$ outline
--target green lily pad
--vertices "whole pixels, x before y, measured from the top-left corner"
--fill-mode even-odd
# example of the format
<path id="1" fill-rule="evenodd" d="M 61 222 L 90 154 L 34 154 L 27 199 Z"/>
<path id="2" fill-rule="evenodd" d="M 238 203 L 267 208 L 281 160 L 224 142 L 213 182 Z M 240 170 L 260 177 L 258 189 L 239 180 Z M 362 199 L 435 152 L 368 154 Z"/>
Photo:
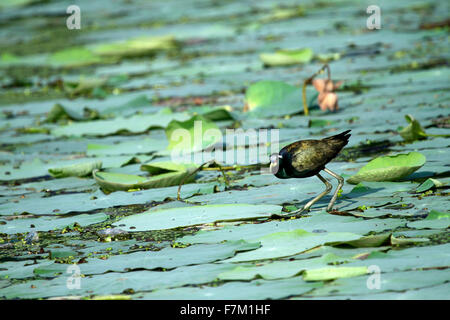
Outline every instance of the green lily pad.
<path id="1" fill-rule="evenodd" d="M 92 52 L 97 55 L 104 57 L 104 56 L 109 57 L 111 56 L 116 57 L 128 57 L 150 55 L 154 53 L 159 50 L 168 50 L 176 48 L 177 45 L 174 36 L 162 36 L 160 37 L 141 37 L 133 39 L 128 40 L 123 42 L 119 42 L 109 43 L 97 45 L 92 48 Z"/>
<path id="2" fill-rule="evenodd" d="M 410 142 L 427 138 L 426 134 L 424 130 L 420 124 L 413 116 L 408 114 L 409 115 L 405 115 L 405 118 L 409 125 L 399 131 L 399 133 L 405 141 Z"/>
<path id="3" fill-rule="evenodd" d="M 195 166 L 182 166 L 183 170 L 175 170 L 171 168 L 163 166 L 159 168 L 160 172 L 164 171 L 166 173 L 157 173 L 149 178 L 141 176 L 120 173 L 95 171 L 92 173 L 94 178 L 104 191 L 109 191 L 109 192 L 121 190 L 124 191 L 136 189 L 144 189 L 168 187 L 178 185 L 187 177 L 191 175 L 185 182 L 186 183 L 192 182 L 195 178 L 192 174 L 196 168 Z M 177 169 L 181 169 L 181 167 L 177 167 Z"/>
<path id="4" fill-rule="evenodd" d="M 379 268 L 384 272 L 380 274 L 380 288 L 368 288 L 367 283 L 371 273 L 357 277 L 335 279 L 329 286 L 320 287 L 308 294 L 308 298 L 315 297 L 322 299 L 325 297 L 330 297 L 333 299 L 337 299 L 341 298 L 346 299 L 364 299 L 364 295 L 368 295 L 369 299 L 378 299 L 375 297 L 380 295 L 381 300 L 384 296 L 388 299 L 394 298 L 398 299 L 403 296 L 409 296 L 401 292 L 416 292 L 416 289 L 427 287 L 433 289 L 437 285 L 445 283 L 448 279 L 448 271 L 444 270 L 427 270 L 415 271 L 393 272 L 387 272 L 381 267 Z M 433 296 L 435 300 L 444 298 L 438 294 L 442 291 L 437 290 Z M 379 294 L 385 291 L 386 294 Z M 385 296 L 388 292 L 390 296 Z"/>
<path id="5" fill-rule="evenodd" d="M 387 242 L 388 242 L 391 236 L 390 232 L 386 234 L 374 235 L 365 236 L 355 240 L 336 242 L 338 243 L 331 243 L 328 245 L 346 244 L 351 246 L 354 247 L 362 248 L 367 247 L 376 247 L 381 246 Z"/>
<path id="6" fill-rule="evenodd" d="M 97 111 L 86 108 L 84 110 L 84 116 L 75 111 L 67 107 L 61 106 L 63 105 L 56 103 L 52 108 L 47 115 L 45 122 L 55 123 L 64 120 L 62 121 L 72 120 L 76 121 L 91 120 L 97 119 L 99 116 Z"/>
<path id="7" fill-rule="evenodd" d="M 127 231 L 142 231 L 168 229 L 215 222 L 222 221 L 231 221 L 270 217 L 273 214 L 280 214 L 282 206 L 270 205 L 259 205 L 237 204 L 235 205 L 214 205 L 194 206 L 156 210 L 151 210 L 124 218 L 118 221 L 114 224 Z"/>
<path id="8" fill-rule="evenodd" d="M 322 286 L 322 282 L 314 282 L 310 283 L 306 282 L 300 277 L 276 280 L 262 280 L 260 279 L 249 282 L 236 281 L 228 282 L 222 285 L 216 286 L 211 286 L 181 287 L 170 289 L 159 290 L 147 293 L 139 293 L 134 296 L 135 299 L 153 299 L 176 300 L 215 300 L 228 299 L 232 300 L 239 299 L 245 300 L 252 299 L 256 300 L 275 299 L 282 299 L 287 298 L 293 295 L 298 295 L 306 293 L 314 289 Z"/>
<path id="9" fill-rule="evenodd" d="M 111 271 L 118 272 L 123 272 L 138 269 L 142 269 L 151 270 L 161 268 L 174 269 L 182 266 L 193 265 L 198 265 L 210 263 L 234 256 L 237 252 L 251 250 L 259 247 L 259 243 L 248 243 L 244 241 L 235 241 L 217 244 L 201 245 L 194 245 L 183 248 L 166 247 L 158 251 L 141 251 L 114 255 L 105 260 L 97 258 L 87 258 L 86 263 L 81 266 L 84 275 L 96 275 Z M 40 274 L 44 273 L 65 272 L 67 266 L 63 264 L 55 263 L 53 264 L 40 266 L 33 271 Z"/>
<path id="10" fill-rule="evenodd" d="M 385 156 L 376 158 L 372 160 L 365 166 L 359 170 L 357 174 L 346 180 L 352 184 L 357 184 L 362 181 L 396 181 L 406 177 L 416 171 L 424 165 L 426 161 L 425 156 L 417 152 L 411 152 L 407 154 L 400 154 L 392 156 Z"/>
<path id="11" fill-rule="evenodd" d="M 129 117 L 118 117 L 114 119 L 90 121 L 78 122 L 63 126 L 56 127 L 52 130 L 52 134 L 56 136 L 74 136 L 78 137 L 83 136 L 104 136 L 122 132 L 140 133 L 155 128 L 164 128 L 173 120 L 184 120 L 189 117 L 184 113 L 168 113 L 165 111 L 154 114 L 136 115 Z"/>
<path id="12" fill-rule="evenodd" d="M 164 149 L 167 145 L 167 141 L 147 138 L 142 139 L 111 144 L 88 144 L 86 152 L 88 156 L 102 156 L 123 155 L 128 154 L 130 155 L 145 154 L 153 152 Z"/>
<path id="13" fill-rule="evenodd" d="M 222 139 L 221 131 L 215 123 L 208 120 L 204 117 L 200 115 L 196 115 L 185 121 L 180 121 L 174 120 L 169 123 L 165 131 L 167 138 L 169 142 L 168 149 L 174 151 L 180 151 L 184 154 L 188 154 L 196 151 L 200 151 Z"/>
<path id="14" fill-rule="evenodd" d="M 281 81 L 268 81 L 266 80 L 257 82 L 248 87 L 245 98 L 247 107 L 253 117 L 279 117 L 303 112 L 302 99 L 302 89 Z M 317 96 L 317 92 L 313 89 L 307 88 L 308 97 L 311 97 L 309 101 L 313 101 Z"/>
<path id="15" fill-rule="evenodd" d="M 434 188 L 438 188 L 444 186 L 445 184 L 436 179 L 430 178 L 427 179 L 414 190 L 419 193 L 427 191 Z"/>
<path id="16" fill-rule="evenodd" d="M 268 280 L 287 278 L 294 276 L 305 270 L 314 269 L 324 267 L 331 263 L 347 261 L 347 259 L 331 254 L 326 254 L 317 258 L 288 261 L 276 261 L 261 265 L 243 265 L 239 264 L 234 270 L 227 271 L 219 275 L 219 279 L 224 280 L 251 280 L 257 278 L 262 278 Z"/>
<path id="17" fill-rule="evenodd" d="M 140 168 L 141 170 L 149 172 L 152 176 L 170 172 L 175 172 L 192 171 L 196 169 L 198 165 L 187 163 L 176 163 L 169 161 L 159 161 L 157 162 L 153 162 L 142 164 Z"/>
<path id="18" fill-rule="evenodd" d="M 274 53 L 264 53 L 260 54 L 260 58 L 265 65 L 270 66 L 277 66 L 290 65 L 302 63 L 307 63 L 311 61 L 314 55 L 313 50 L 309 48 L 306 48 L 298 50 L 279 50 Z"/>
<path id="19" fill-rule="evenodd" d="M 407 226 L 411 228 L 422 229 L 426 228 L 427 229 L 445 229 L 449 227 L 450 225 L 450 213 L 440 212 L 433 210 L 432 209 L 425 219 L 417 221 L 409 222 L 408 222 Z"/>
<path id="20" fill-rule="evenodd" d="M 429 242 L 430 240 L 427 238 L 409 238 L 397 237 L 393 235 L 391 235 L 390 240 L 392 245 L 402 246 L 403 245 L 409 245 L 419 243 Z"/>
<path id="21" fill-rule="evenodd" d="M 301 229 L 290 231 L 273 233 L 258 239 L 261 243 L 261 248 L 248 252 L 242 253 L 223 262 L 234 262 L 251 261 L 286 257 L 301 253 L 307 250 L 326 243 L 344 241 L 355 240 L 361 238 L 361 236 L 356 234 L 345 232 L 315 233 L 311 233 Z"/>
<path id="22" fill-rule="evenodd" d="M 320 281 L 331 280 L 341 278 L 347 278 L 360 276 L 368 273 L 368 267 L 325 267 L 327 268 L 314 269 L 305 271 L 302 278 L 306 281 Z"/>
<path id="23" fill-rule="evenodd" d="M 102 161 L 90 161 L 88 162 L 80 163 L 57 168 L 49 168 L 48 171 L 52 176 L 56 178 L 71 177 L 82 177 L 90 175 L 93 171 L 102 168 Z"/>
<path id="24" fill-rule="evenodd" d="M 0 224 L 0 233 L 5 233 L 10 234 L 27 232 L 32 230 L 37 231 L 47 231 L 51 230 L 60 229 L 67 226 L 73 225 L 75 222 L 79 225 L 83 227 L 84 226 L 101 222 L 107 219 L 108 217 L 105 213 L 97 213 L 95 214 L 83 214 L 65 218 L 46 217 L 32 218 L 20 219 L 8 221 L 4 224 Z M 30 228 L 32 224 L 34 227 Z"/>
<path id="25" fill-rule="evenodd" d="M 92 52 L 90 49 L 82 48 L 71 48 L 62 50 L 54 53 L 48 57 L 47 62 L 51 65 L 58 67 L 71 67 L 69 68 L 85 66 L 105 62 L 100 56 Z"/>
<path id="26" fill-rule="evenodd" d="M 188 109 L 189 112 L 202 115 L 205 118 L 211 121 L 215 121 L 232 120 L 234 119 L 230 112 L 231 111 L 231 107 L 227 106 L 213 107 L 209 106 L 198 106 L 200 107 L 195 107 Z"/>

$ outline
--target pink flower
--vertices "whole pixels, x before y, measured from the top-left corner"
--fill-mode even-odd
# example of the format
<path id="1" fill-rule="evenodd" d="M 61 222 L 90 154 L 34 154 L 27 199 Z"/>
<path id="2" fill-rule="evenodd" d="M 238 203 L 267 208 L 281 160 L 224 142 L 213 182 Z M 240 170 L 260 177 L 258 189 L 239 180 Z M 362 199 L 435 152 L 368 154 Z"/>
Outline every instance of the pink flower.
<path id="1" fill-rule="evenodd" d="M 325 111 L 327 110 L 334 111 L 338 109 L 338 99 L 337 94 L 333 92 L 340 87 L 342 83 L 342 80 L 334 84 L 332 80 L 318 79 L 314 79 L 312 83 L 313 85 L 319 93 L 318 98 L 318 102 L 321 110 Z"/>

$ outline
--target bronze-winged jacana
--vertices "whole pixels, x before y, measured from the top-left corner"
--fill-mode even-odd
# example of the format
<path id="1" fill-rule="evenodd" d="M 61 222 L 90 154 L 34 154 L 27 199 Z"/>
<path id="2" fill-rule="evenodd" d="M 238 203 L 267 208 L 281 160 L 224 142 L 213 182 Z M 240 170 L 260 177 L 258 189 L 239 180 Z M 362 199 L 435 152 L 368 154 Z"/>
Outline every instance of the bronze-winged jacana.
<path id="1" fill-rule="evenodd" d="M 333 205 L 336 200 L 338 193 L 344 182 L 343 178 L 325 167 L 325 165 L 335 158 L 345 145 L 347 145 L 351 129 L 339 134 L 319 140 L 301 140 L 293 143 L 281 149 L 279 154 L 272 154 L 270 158 L 270 169 L 273 174 L 280 179 L 297 178 L 307 178 L 315 175 L 325 184 L 326 189 L 316 197 L 310 201 L 301 209 L 291 213 L 294 214 L 307 210 L 315 203 L 331 191 L 332 185 L 326 179 L 321 176 L 319 172 L 323 170 L 338 180 L 338 186 L 332 198 L 327 207 L 327 211 L 331 211 Z"/>

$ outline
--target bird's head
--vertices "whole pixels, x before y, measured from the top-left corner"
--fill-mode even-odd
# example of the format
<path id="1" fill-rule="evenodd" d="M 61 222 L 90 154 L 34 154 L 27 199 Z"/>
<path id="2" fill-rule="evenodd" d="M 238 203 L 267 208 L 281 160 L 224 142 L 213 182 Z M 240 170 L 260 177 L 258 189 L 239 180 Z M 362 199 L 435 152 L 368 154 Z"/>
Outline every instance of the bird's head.
<path id="1" fill-rule="evenodd" d="M 270 156 L 270 170 L 272 174 L 276 175 L 278 172 L 280 168 L 282 160 L 282 156 L 278 154 L 275 153 Z"/>

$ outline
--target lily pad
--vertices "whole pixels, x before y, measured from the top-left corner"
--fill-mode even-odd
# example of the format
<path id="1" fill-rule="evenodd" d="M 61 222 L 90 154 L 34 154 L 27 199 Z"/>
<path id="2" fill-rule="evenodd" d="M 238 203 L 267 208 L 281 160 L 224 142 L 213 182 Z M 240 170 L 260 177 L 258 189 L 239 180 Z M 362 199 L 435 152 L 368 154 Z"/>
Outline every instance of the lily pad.
<path id="1" fill-rule="evenodd" d="M 410 142 L 427 138 L 427 136 L 424 130 L 420 124 L 413 116 L 408 114 L 409 115 L 405 115 L 405 118 L 409 125 L 399 131 L 399 133 L 405 141 Z"/>
<path id="2" fill-rule="evenodd" d="M 136 189 L 144 189 L 168 187 L 170 186 L 179 185 L 186 177 L 191 176 L 184 183 L 188 183 L 194 180 L 195 178 L 192 174 L 196 168 L 195 166 L 180 166 L 176 168 L 170 168 L 167 166 L 162 166 L 158 168 L 159 172 L 166 172 L 164 173 L 158 173 L 154 170 L 156 174 L 150 177 L 151 178 L 140 176 L 120 173 L 108 172 L 101 172 L 97 170 L 92 173 L 94 178 L 104 191 L 116 191 L 120 190 L 124 191 Z M 146 168 L 151 168 L 148 164 Z"/>
<path id="3" fill-rule="evenodd" d="M 430 178 L 429 178 L 426 180 L 416 188 L 415 192 L 417 192 L 419 193 L 427 191 L 434 188 L 438 188 L 444 186 L 445 184 L 436 179 Z"/>
<path id="4" fill-rule="evenodd" d="M 314 55 L 313 50 L 309 48 L 306 48 L 298 50 L 279 50 L 274 53 L 264 53 L 260 54 L 260 58 L 265 65 L 270 66 L 279 66 L 296 64 L 303 63 L 307 63 L 311 61 Z"/>
<path id="5" fill-rule="evenodd" d="M 439 212 L 435 210 L 432 210 L 425 219 L 417 221 L 409 222 L 408 222 L 407 226 L 411 228 L 422 229 L 445 229 L 449 227 L 450 225 L 450 213 Z"/>
<path id="6" fill-rule="evenodd" d="M 222 139 L 222 135 L 220 130 L 217 125 L 213 122 L 200 115 L 196 115 L 185 121 L 180 121 L 174 120 L 169 123 L 165 131 L 169 142 L 168 149 L 174 151 L 178 151 L 184 154 L 189 154 L 196 151 L 200 151 Z"/>
<path id="7" fill-rule="evenodd" d="M 248 87 L 245 98 L 246 106 L 247 110 L 255 117 L 279 117 L 303 112 L 302 101 L 302 90 L 297 87 L 281 81 L 273 81 L 263 80 L 255 83 Z M 314 101 L 317 96 L 317 92 L 311 89 L 309 92 L 310 101 Z"/>
<path id="8" fill-rule="evenodd" d="M 52 176 L 56 178 L 73 177 L 82 177 L 90 175 L 93 171 L 102 168 L 102 161 L 90 161 L 88 162 L 80 163 L 57 168 L 49 168 L 48 171 Z"/>
<path id="9" fill-rule="evenodd" d="M 273 233 L 258 239 L 261 243 L 261 248 L 252 251 L 239 254 L 235 257 L 226 260 L 223 262 L 234 262 L 251 261 L 278 258 L 291 256 L 303 252 L 307 250 L 326 243 L 342 241 L 355 240 L 361 238 L 361 236 L 356 234 L 346 232 L 338 233 L 311 233 L 301 229 L 297 229 L 292 231 Z"/>
<path id="10" fill-rule="evenodd" d="M 81 48 L 72 48 L 66 49 L 56 52 L 49 56 L 47 62 L 51 65 L 58 67 L 69 67 L 71 68 L 84 66 L 106 62 L 100 56 L 94 53 L 90 50 L 85 48 L 79 47 Z"/>
<path id="11" fill-rule="evenodd" d="M 237 204 L 235 205 L 214 205 L 194 206 L 166 209 L 148 211 L 121 219 L 114 224 L 128 231 L 142 231 L 168 229 L 216 222 L 221 221 L 231 221 L 271 217 L 272 214 L 280 214 L 282 207 L 274 205 L 259 205 Z"/>
<path id="12" fill-rule="evenodd" d="M 326 254 L 317 258 L 288 261 L 277 261 L 271 262 L 261 265 L 262 264 L 250 265 L 246 264 L 242 265 L 241 264 L 232 270 L 223 273 L 219 275 L 219 279 L 224 280 L 251 280 L 259 277 L 268 280 L 287 278 L 295 276 L 305 270 L 320 268 L 325 267 L 329 264 L 337 262 L 343 262 L 349 260 L 332 254 Z"/>
<path id="13" fill-rule="evenodd" d="M 385 156 L 376 158 L 372 160 L 365 166 L 359 170 L 357 174 L 346 180 L 352 184 L 357 184 L 362 181 L 396 181 L 406 177 L 416 171 L 424 165 L 426 161 L 425 156 L 418 152 L 411 152 L 407 154 L 400 154 L 392 156 Z"/>
<path id="14" fill-rule="evenodd" d="M 118 57 L 128 57 L 150 55 L 154 53 L 159 50 L 168 50 L 176 48 L 177 45 L 174 36 L 162 36 L 160 37 L 140 37 L 122 42 L 118 42 L 102 44 L 97 45 L 92 48 L 92 52 L 97 55 L 104 57 L 111 57 L 109 56 Z"/>
<path id="15" fill-rule="evenodd" d="M 302 278 L 306 281 L 320 281 L 331 280 L 341 278 L 357 277 L 368 273 L 368 267 L 325 267 L 327 268 L 314 269 L 305 271 Z"/>

